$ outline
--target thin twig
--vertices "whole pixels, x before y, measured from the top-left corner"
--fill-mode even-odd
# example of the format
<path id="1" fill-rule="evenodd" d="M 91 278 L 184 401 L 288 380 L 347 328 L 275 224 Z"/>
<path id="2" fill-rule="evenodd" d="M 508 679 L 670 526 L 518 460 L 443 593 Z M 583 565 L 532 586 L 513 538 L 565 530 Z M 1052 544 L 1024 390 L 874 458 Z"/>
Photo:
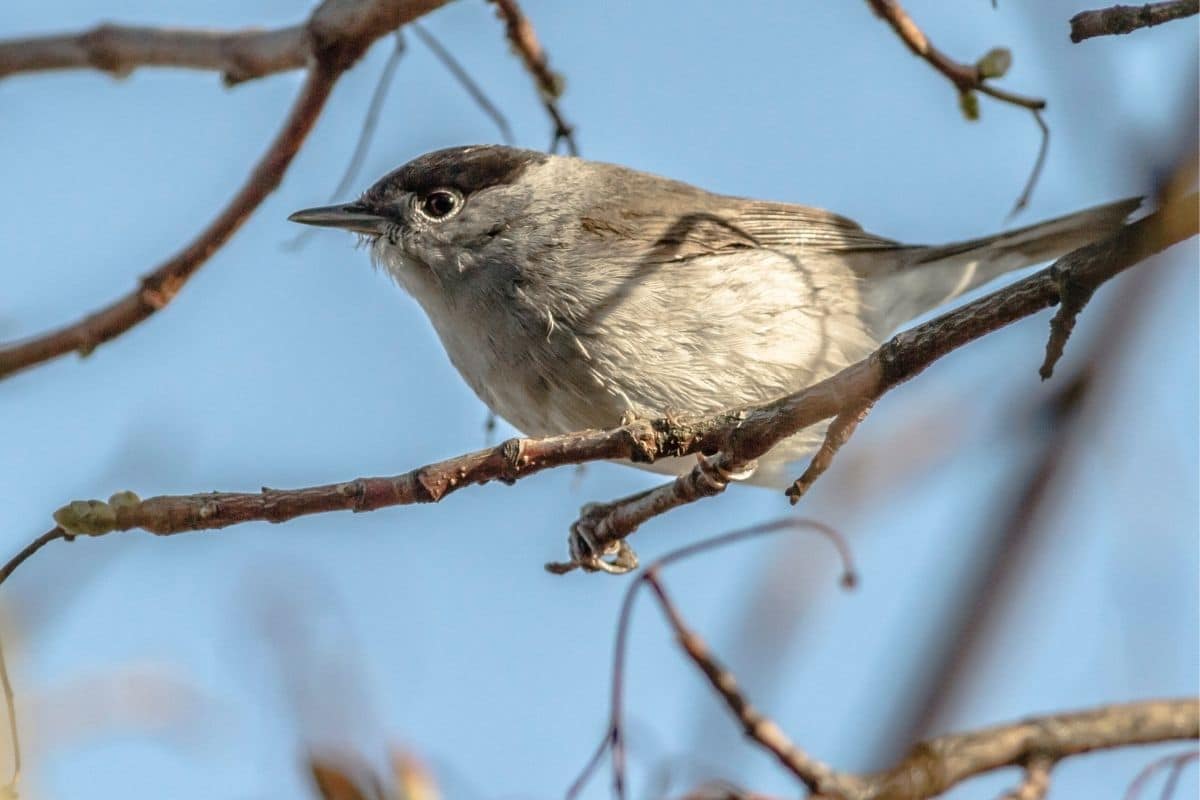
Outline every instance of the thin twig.
<path id="1" fill-rule="evenodd" d="M 1168 800 L 1173 793 L 1174 783 L 1178 780 L 1179 774 L 1189 763 L 1200 760 L 1200 751 L 1190 749 L 1181 753 L 1175 753 L 1156 759 L 1148 764 L 1141 770 L 1130 784 L 1124 796 L 1124 800 L 1140 800 L 1142 793 L 1150 779 L 1157 773 L 1164 770 L 1169 770 L 1167 779 L 1164 783 L 1162 800 Z"/>
<path id="2" fill-rule="evenodd" d="M 15 699 L 6 663 L 6 656 L 3 650 L 2 636 L 0 636 L 0 683 L 2 687 L 5 700 L 9 731 L 12 744 L 13 772 L 9 782 L 5 785 L 6 795 L 14 798 L 18 797 L 17 786 L 21 777 L 22 762 L 18 728 L 16 716 Z"/>
<path id="3" fill-rule="evenodd" d="M 872 9 L 889 24 L 907 47 L 950 81 L 959 93 L 961 108 L 970 120 L 978 116 L 976 93 L 984 94 L 998 101 L 1030 111 L 1041 133 L 1039 152 L 1024 188 L 1009 215 L 1015 214 L 1026 206 L 1043 168 L 1049 141 L 1049 130 L 1039 112 L 1046 108 L 1046 100 L 1023 95 L 996 87 L 989 79 L 1002 76 L 1007 70 L 1011 57 L 1007 50 L 997 49 L 987 54 L 975 64 L 971 65 L 956 61 L 935 47 L 921 29 L 896 0 L 867 0 Z"/>
<path id="4" fill-rule="evenodd" d="M 782 765 L 808 787 L 810 791 L 819 792 L 833 772 L 828 766 L 814 759 L 795 745 L 777 724 L 757 710 L 742 693 L 733 674 L 717 660 L 701 637 L 687 627 L 656 574 L 656 569 L 648 569 L 643 579 L 651 588 L 681 648 L 700 670 L 741 725 L 746 736 L 769 752 Z"/>
<path id="5" fill-rule="evenodd" d="M 0 569 L 0 584 L 3 584 L 20 565 L 49 542 L 59 539 L 71 540 L 73 536 L 60 527 L 56 526 L 33 540 L 20 551 L 6 562 Z"/>
<path id="6" fill-rule="evenodd" d="M 1127 34 L 1145 28 L 1152 27 L 1200 13 L 1200 0 L 1170 0 L 1166 2 L 1149 3 L 1141 6 L 1127 6 L 1119 5 L 1103 9 L 1080 12 L 1070 19 L 1071 32 L 1070 37 L 1072 42 L 1077 43 L 1093 37 Z"/>
<path id="7" fill-rule="evenodd" d="M 566 793 L 567 800 L 573 800 L 582 790 L 599 764 L 606 750 L 611 751 L 614 789 L 618 797 L 625 797 L 625 768 L 623 702 L 626 657 L 634 604 L 643 583 L 649 583 L 656 574 L 669 565 L 702 553 L 772 533 L 812 531 L 825 536 L 835 547 L 842 561 L 841 583 L 846 589 L 857 585 L 857 575 L 849 548 L 843 537 L 835 529 L 814 520 L 788 518 L 750 527 L 688 545 L 671 552 L 649 565 L 627 589 L 619 614 L 614 652 L 610 705 L 610 721 L 599 747 Z"/>
<path id="8" fill-rule="evenodd" d="M 507 37 L 533 79 L 544 107 L 553 124 L 553 132 L 549 152 L 557 152 L 560 143 L 565 143 L 569 154 L 576 157 L 579 152 L 574 136 L 574 128 L 564 117 L 558 105 L 564 86 L 564 78 L 549 67 L 548 58 L 537 37 L 531 22 L 523 13 L 516 0 L 491 0 L 496 6 L 498 15 L 505 23 Z"/>
<path id="9" fill-rule="evenodd" d="M 855 405 L 848 406 L 837 414 L 827 429 L 822 444 L 812 458 L 804 473 L 786 491 L 786 495 L 794 506 L 817 479 L 829 468 L 835 455 L 854 433 L 858 426 L 869 413 L 873 406 L 874 400 L 868 400 Z"/>
<path id="10" fill-rule="evenodd" d="M 448 49 L 443 46 L 439 40 L 418 23 L 413 23 L 412 27 L 415 33 L 459 83 L 472 99 L 497 127 L 503 142 L 509 145 L 514 144 L 515 138 L 508 120 Z"/>

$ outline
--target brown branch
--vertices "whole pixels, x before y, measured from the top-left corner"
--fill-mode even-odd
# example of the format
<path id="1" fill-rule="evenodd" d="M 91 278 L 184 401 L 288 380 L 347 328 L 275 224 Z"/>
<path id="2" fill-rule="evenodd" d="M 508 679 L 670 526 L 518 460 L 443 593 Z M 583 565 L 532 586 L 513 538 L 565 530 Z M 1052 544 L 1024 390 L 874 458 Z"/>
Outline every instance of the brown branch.
<path id="1" fill-rule="evenodd" d="M 522 60 L 527 70 L 533 78 L 544 107 L 554 126 L 553 137 L 549 151 L 556 152 L 560 142 L 565 142 L 569 155 L 578 156 L 573 126 L 567 122 L 558 105 L 564 86 L 564 78 L 549 67 L 548 58 L 537 37 L 531 22 L 523 13 L 517 0 L 490 0 L 496 5 L 498 17 L 506 24 L 506 35 L 510 43 Z"/>
<path id="2" fill-rule="evenodd" d="M 855 404 L 848 405 L 838 413 L 828 427 L 821 446 L 813 456 L 804 473 L 787 489 L 786 494 L 793 505 L 797 503 L 817 479 L 829 468 L 836 453 L 849 439 L 873 406 L 874 400 L 866 400 Z"/>
<path id="3" fill-rule="evenodd" d="M 875 13 L 886 21 L 912 53 L 921 58 L 950 81 L 958 91 L 961 109 L 967 118 L 973 120 L 978 118 L 978 101 L 975 93 L 984 94 L 998 101 L 1029 110 L 1042 134 L 1039 152 L 1025 185 L 1012 210 L 1013 215 L 1026 206 L 1043 168 L 1049 140 L 1049 130 L 1039 113 L 1046 108 L 1046 100 L 1014 93 L 994 86 L 989 80 L 1003 76 L 1011 62 L 1011 54 L 1004 48 L 995 48 L 972 65 L 956 61 L 935 47 L 921 29 L 896 0 L 866 0 Z"/>
<path id="4" fill-rule="evenodd" d="M 19 73 L 71 69 L 96 69 L 122 78 L 138 67 L 171 67 L 218 71 L 227 85 L 304 67 L 310 54 L 304 24 L 273 30 L 251 30 L 222 32 L 103 24 L 82 33 L 50 35 L 0 41 L 0 78 Z"/>
<path id="5" fill-rule="evenodd" d="M 512 482 L 550 467 L 604 460 L 629 460 L 646 464 L 665 457 L 720 453 L 664 487 L 609 505 L 602 517 L 588 521 L 605 534 L 593 539 L 594 552 L 601 552 L 652 516 L 712 494 L 704 489 L 716 477 L 726 480 L 792 434 L 852 407 L 860 407 L 915 376 L 944 355 L 972 341 L 1059 302 L 1065 287 L 1079 286 L 1092 290 L 1137 262 L 1197 233 L 1197 197 L 1193 194 L 1123 228 L 1109 238 L 1073 251 L 1042 271 L 892 338 L 867 358 L 806 389 L 767 404 L 710 416 L 686 415 L 654 420 L 636 420 L 607 431 L 587 431 L 537 439 L 511 439 L 498 446 L 431 464 L 394 477 L 363 478 L 347 482 L 289 490 L 264 489 L 259 493 L 216 493 L 152 497 L 144 501 L 118 494 L 108 502 L 75 502 L 57 511 L 56 522 L 69 533 L 94 534 L 140 528 L 159 534 L 218 528 L 256 520 L 279 522 L 303 515 L 340 510 L 368 511 L 388 506 L 435 502 L 466 485 L 497 480 Z M 575 563 L 589 570 L 595 565 Z"/>
<path id="6" fill-rule="evenodd" d="M 777 724 L 757 710 L 742 693 L 733 674 L 715 658 L 702 638 L 687 626 L 658 577 L 656 569 L 646 570 L 643 579 L 651 588 L 681 648 L 699 669 L 741 725 L 746 736 L 764 748 L 782 765 L 812 791 L 817 793 L 834 775 L 829 766 L 814 759 L 795 745 Z"/>
<path id="7" fill-rule="evenodd" d="M 831 800 L 922 800 L 938 795 L 975 776 L 1008 766 L 1022 766 L 1026 772 L 1020 787 L 1008 795 L 1009 800 L 1040 800 L 1045 796 L 1052 767 L 1062 758 L 1094 751 L 1200 737 L 1200 699 L 1186 699 L 1138 702 L 1086 711 L 1051 715 L 972 732 L 945 735 L 920 743 L 894 767 L 878 774 L 864 776 L 837 772 L 798 749 L 774 721 L 758 712 L 743 695 L 734 676 L 717 661 L 701 638 L 688 628 L 657 578 L 657 566 L 644 572 L 642 580 L 650 584 L 678 641 L 751 740 L 769 752 L 817 796 Z"/>
<path id="8" fill-rule="evenodd" d="M 659 572 L 667 566 L 705 552 L 773 533 L 809 531 L 823 535 L 834 545 L 842 562 L 842 587 L 851 588 L 857 584 L 857 575 L 848 545 L 837 531 L 819 522 L 791 517 L 757 525 L 684 546 L 662 557 L 648 567 L 629 586 L 625 593 L 619 613 L 613 659 L 609 725 L 600 744 L 566 793 L 567 800 L 572 800 L 579 795 L 607 752 L 611 752 L 613 787 L 618 798 L 625 797 L 625 775 L 623 702 L 626 656 L 634 606 L 642 584 L 655 582 Z M 823 766 L 807 762 L 805 756 L 793 747 L 777 727 L 769 739 L 784 764 L 804 775 L 822 773 Z M 656 596 L 666 599 L 661 585 L 654 585 Z M 669 615 L 669 621 L 679 620 L 679 614 Z M 667 599 L 663 610 L 674 609 Z M 750 709 L 749 703 L 743 703 L 744 709 Z M 705 650 L 701 641 L 698 649 Z"/>
<path id="9" fill-rule="evenodd" d="M 1052 767 L 1061 759 L 1093 751 L 1200 737 L 1200 700 L 1192 698 L 1135 702 L 1090 710 L 1049 715 L 979 730 L 936 737 L 920 743 L 888 770 L 866 775 L 838 772 L 800 750 L 776 723 L 756 709 L 741 690 L 733 673 L 719 662 L 702 638 L 689 628 L 658 576 L 664 567 L 698 553 L 777 530 L 810 524 L 785 520 L 689 545 L 660 559 L 643 571 L 627 590 L 619 618 L 614 663 L 611 720 L 601 747 L 572 787 L 572 795 L 583 787 L 607 747 L 612 750 L 614 785 L 618 797 L 624 797 L 624 762 L 621 706 L 624 660 L 633 604 L 642 583 L 648 584 L 684 653 L 694 663 L 753 743 L 763 748 L 817 797 L 826 800 L 926 800 L 976 776 L 1006 767 L 1020 766 L 1025 772 L 1021 786 L 1008 796 L 1012 800 L 1039 800 L 1044 797 Z M 845 557 L 844 541 L 828 527 L 817 524 L 814 529 L 830 537 Z M 843 585 L 854 584 L 852 563 L 844 561 Z"/>
<path id="10" fill-rule="evenodd" d="M 87 355 L 96 347 L 120 335 L 165 307 L 194 273 L 241 227 L 253 212 L 276 187 L 317 120 L 339 76 L 354 63 L 377 38 L 442 4 L 446 0 L 409 0 L 401 4 L 381 0 L 327 0 L 316 9 L 306 27 L 306 37 L 314 63 L 284 125 L 236 195 L 220 213 L 189 245 L 142 278 L 139 287 L 128 295 L 66 327 L 18 342 L 0 346 L 0 379 L 27 368 L 71 352 Z"/>
<path id="11" fill-rule="evenodd" d="M 225 31 L 104 24 L 80 33 L 48 35 L 0 41 L 0 78 L 24 72 L 72 69 L 97 69 L 121 77 L 143 66 L 188 68 L 221 72 L 225 83 L 230 85 L 304 67 L 329 49 L 330 43 L 362 53 L 372 41 L 444 4 L 448 0 L 405 0 L 396 3 L 383 0 L 324 0 L 306 23 L 270 30 Z"/>
<path id="12" fill-rule="evenodd" d="M 1127 34 L 1140 29 L 1156 26 L 1200 13 L 1200 0 L 1171 0 L 1167 2 L 1149 3 L 1142 6 L 1125 6 L 1119 5 L 1104 9 L 1080 12 L 1070 19 L 1071 32 L 1070 37 L 1072 42 L 1077 43 L 1093 37 Z"/>

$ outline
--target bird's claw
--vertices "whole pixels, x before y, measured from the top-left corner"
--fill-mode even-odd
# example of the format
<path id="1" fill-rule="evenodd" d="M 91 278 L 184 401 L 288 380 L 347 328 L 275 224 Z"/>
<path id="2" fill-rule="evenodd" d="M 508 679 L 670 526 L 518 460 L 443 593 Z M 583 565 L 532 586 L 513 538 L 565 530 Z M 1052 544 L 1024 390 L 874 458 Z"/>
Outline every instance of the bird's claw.
<path id="1" fill-rule="evenodd" d="M 548 571 L 560 574 L 579 568 L 587 572 L 605 572 L 609 574 L 625 574 L 637 568 L 639 563 L 636 554 L 623 538 L 606 542 L 598 533 L 599 524 L 604 520 L 609 509 L 609 505 L 592 503 L 585 506 L 581 511 L 580 518 L 572 526 L 568 539 L 568 547 L 571 558 L 570 562 L 546 564 Z"/>

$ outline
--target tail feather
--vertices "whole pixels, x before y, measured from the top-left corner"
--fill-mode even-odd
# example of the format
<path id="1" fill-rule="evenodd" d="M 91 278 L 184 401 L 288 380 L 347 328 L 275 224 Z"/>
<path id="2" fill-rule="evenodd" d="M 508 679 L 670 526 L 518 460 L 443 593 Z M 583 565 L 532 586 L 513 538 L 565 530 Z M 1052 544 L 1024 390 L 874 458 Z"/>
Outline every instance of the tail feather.
<path id="1" fill-rule="evenodd" d="M 891 270 L 886 274 L 867 274 L 866 301 L 871 308 L 875 332 L 882 338 L 908 321 L 1007 272 L 1050 260 L 1115 232 L 1141 203 L 1141 198 L 1130 198 L 992 236 L 947 245 L 904 248 L 899 270 L 895 270 L 895 254 L 890 260 Z"/>

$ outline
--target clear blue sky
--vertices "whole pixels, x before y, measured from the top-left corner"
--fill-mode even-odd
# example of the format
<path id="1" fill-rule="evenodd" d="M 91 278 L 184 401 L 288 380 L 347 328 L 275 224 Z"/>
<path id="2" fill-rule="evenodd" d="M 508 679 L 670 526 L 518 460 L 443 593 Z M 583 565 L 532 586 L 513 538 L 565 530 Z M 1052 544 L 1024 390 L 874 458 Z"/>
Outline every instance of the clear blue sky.
<path id="1" fill-rule="evenodd" d="M 440 506 L 324 516 L 158 540 L 137 532 L 47 547 L 3 588 L 6 642 L 25 737 L 27 797 L 285 798 L 298 795 L 303 743 L 354 748 L 377 763 L 391 745 L 429 760 L 449 798 L 558 797 L 603 732 L 616 610 L 628 580 L 543 574 L 541 563 L 564 556 L 565 533 L 580 505 L 647 487 L 654 477 L 608 464 L 461 492 Z M 485 410 L 454 372 L 421 312 L 338 234 L 317 235 L 298 253 L 281 247 L 296 233 L 286 214 L 325 201 L 350 153 L 388 45 L 380 42 L 345 80 L 283 185 L 165 312 L 85 360 L 69 357 L 0 383 L 1 546 L 10 553 L 48 526 L 50 511 L 71 498 L 298 486 L 399 471 L 483 445 Z M 563 104 L 586 156 L 629 164 L 725 192 L 815 204 L 852 216 L 882 235 L 930 243 L 986 234 L 1002 226 L 1037 149 L 1037 134 L 1026 114 L 983 100 L 981 123 L 964 122 L 947 83 L 909 55 L 862 2 L 527 2 L 527 10 L 568 87 Z M 955 354 L 885 400 L 800 511 L 839 527 L 852 541 L 864 582 L 856 593 L 839 593 L 827 544 L 805 536 L 748 545 L 681 566 L 668 580 L 690 620 L 743 676 L 751 696 L 812 753 L 844 768 L 865 768 L 879 734 L 923 669 L 921 658 L 977 560 L 980 538 L 1005 512 L 1041 433 L 1028 414 L 1057 388 L 1036 378 L 1048 320 L 1043 314 Z M 1097 340 L 1136 285 L 1120 279 L 1084 315 L 1060 373 L 1065 376 L 1099 345 L 1103 363 L 1066 471 L 1059 476 L 1019 587 L 944 728 L 985 724 L 1048 710 L 1195 692 L 1197 680 L 1197 253 L 1194 240 L 1144 268 L 1146 300 L 1127 336 Z M 63 323 L 115 297 L 207 223 L 264 148 L 301 82 L 295 73 L 224 90 L 214 74 L 148 69 L 120 82 L 89 71 L 0 81 L 0 338 L 11 339 Z M 1053 148 L 1024 222 L 1147 191 L 1146 163 L 1162 167 L 1195 110 L 1196 25 L 1191 21 L 1116 39 L 1071 45 L 1065 21 L 1083 2 L 910 2 L 906 5 L 942 49 L 967 59 L 1003 43 L 1016 55 L 1006 87 L 1048 97 Z M 647 604 L 634 627 L 629 694 L 635 786 L 664 762 L 676 767 L 675 792 L 712 773 L 775 793 L 791 786 L 771 761 L 745 744 Z M 412 37 L 356 191 L 390 168 L 434 147 L 497 139 L 494 127 Z M 292 24 L 306 13 L 305 2 L 44 1 L 5 4 L 0 37 L 85 27 L 101 20 L 215 26 Z M 545 147 L 549 130 L 530 84 L 482 0 L 460 0 L 425 20 L 507 113 L 523 146 Z M 645 559 L 701 537 L 792 512 L 781 496 L 747 487 L 648 524 L 634 540 Z M 1071 760 L 1056 779 L 1057 797 L 1119 797 L 1150 750 Z M 992 798 L 1013 780 L 1010 774 L 963 786 L 953 798 Z"/>

